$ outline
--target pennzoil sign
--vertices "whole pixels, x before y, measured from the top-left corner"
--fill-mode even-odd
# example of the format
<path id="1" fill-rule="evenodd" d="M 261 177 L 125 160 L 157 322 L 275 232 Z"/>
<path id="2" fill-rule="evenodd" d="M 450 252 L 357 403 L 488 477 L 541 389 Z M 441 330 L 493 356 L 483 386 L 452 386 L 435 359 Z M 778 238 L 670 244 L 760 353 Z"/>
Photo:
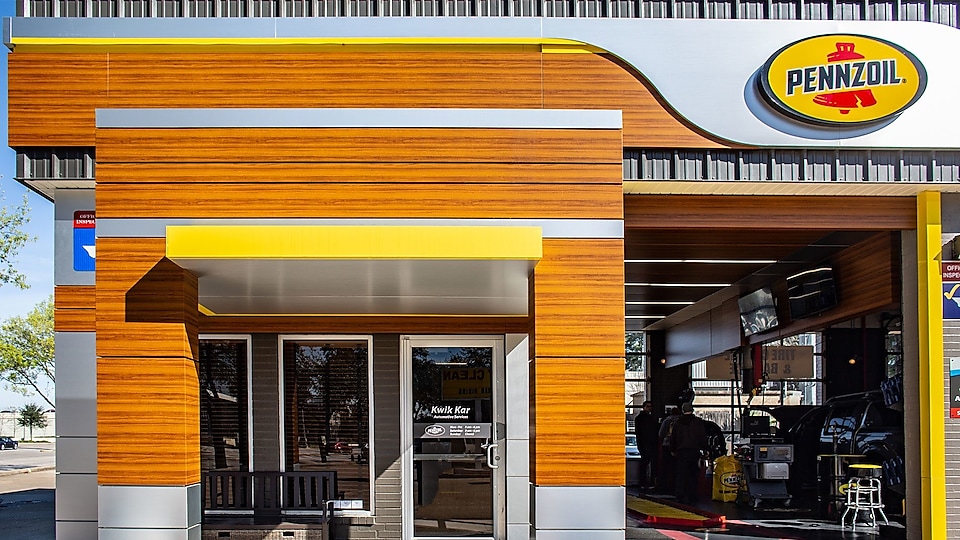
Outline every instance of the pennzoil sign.
<path id="1" fill-rule="evenodd" d="M 759 78 L 760 91 L 766 101 L 778 111 L 802 121 L 826 125 L 853 125 L 881 120 L 900 113 L 919 99 L 926 87 L 927 78 L 925 68 L 913 54 L 897 45 L 877 38 L 850 34 L 831 34 L 803 39 L 786 46 L 772 55 L 762 67 Z"/>

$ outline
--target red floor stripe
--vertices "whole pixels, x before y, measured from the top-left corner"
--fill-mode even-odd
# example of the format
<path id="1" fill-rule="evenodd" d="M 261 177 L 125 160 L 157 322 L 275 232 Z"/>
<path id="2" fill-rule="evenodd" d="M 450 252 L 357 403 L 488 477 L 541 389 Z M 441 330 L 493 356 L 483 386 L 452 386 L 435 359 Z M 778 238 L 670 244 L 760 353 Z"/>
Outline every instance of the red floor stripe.
<path id="1" fill-rule="evenodd" d="M 657 529 L 657 532 L 674 540 L 699 540 L 699 538 L 681 531 L 673 530 L 663 530 Z"/>

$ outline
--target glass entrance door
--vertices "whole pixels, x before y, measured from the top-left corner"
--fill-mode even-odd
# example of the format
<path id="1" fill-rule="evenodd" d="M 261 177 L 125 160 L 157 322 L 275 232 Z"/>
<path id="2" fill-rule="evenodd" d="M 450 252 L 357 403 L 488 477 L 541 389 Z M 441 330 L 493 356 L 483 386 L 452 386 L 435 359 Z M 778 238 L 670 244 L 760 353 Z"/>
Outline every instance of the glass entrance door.
<path id="1" fill-rule="evenodd" d="M 502 378 L 503 352 L 502 341 L 497 339 L 409 338 L 405 348 L 408 372 L 405 428 L 409 445 L 408 472 L 405 476 L 406 538 L 447 538 L 452 537 L 501 538 L 504 507 L 501 497 L 504 474 L 504 438 Z"/>

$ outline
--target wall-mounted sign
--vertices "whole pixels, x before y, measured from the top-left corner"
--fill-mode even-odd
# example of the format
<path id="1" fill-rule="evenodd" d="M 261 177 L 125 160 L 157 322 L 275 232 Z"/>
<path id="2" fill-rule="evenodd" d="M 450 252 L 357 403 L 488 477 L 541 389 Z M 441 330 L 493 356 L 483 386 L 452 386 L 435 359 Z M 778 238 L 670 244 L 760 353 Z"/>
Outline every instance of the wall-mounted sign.
<path id="1" fill-rule="evenodd" d="M 712 380 L 724 380 L 728 381 L 734 379 L 735 375 L 733 367 L 733 360 L 729 354 L 724 354 L 707 358 L 705 362 L 705 374 L 707 379 Z"/>
<path id="2" fill-rule="evenodd" d="M 762 348 L 764 370 L 767 380 L 796 379 L 813 379 L 813 366 L 814 352 L 812 346 L 769 346 Z"/>
<path id="3" fill-rule="evenodd" d="M 73 245 L 74 262 L 73 267 L 75 271 L 95 271 L 95 259 L 96 253 L 95 249 L 96 223 L 94 211 L 74 211 L 73 230 Z"/>
<path id="4" fill-rule="evenodd" d="M 491 398 L 491 381 L 489 368 L 475 367 L 464 368 L 458 367 L 456 368 L 443 368 L 441 372 L 442 398 L 444 401 Z"/>
<path id="5" fill-rule="evenodd" d="M 491 424 L 487 423 L 414 423 L 414 438 L 489 438 L 491 435 Z"/>
<path id="6" fill-rule="evenodd" d="M 941 269 L 943 301 L 943 319 L 950 320 L 960 319 L 960 261 L 943 261 L 941 264 Z"/>
<path id="7" fill-rule="evenodd" d="M 949 398 L 950 399 L 949 414 L 950 418 L 960 418 L 960 358 L 952 358 L 949 359 L 950 363 L 950 386 L 951 392 Z"/>
<path id="8" fill-rule="evenodd" d="M 830 34 L 803 39 L 786 46 L 772 55 L 762 67 L 758 80 L 761 94 L 770 105 L 782 113 L 802 121 L 826 125 L 855 125 L 884 119 L 900 113 L 918 100 L 925 90 L 927 80 L 926 69 L 913 54 L 898 45 L 877 38 L 847 34 Z"/>

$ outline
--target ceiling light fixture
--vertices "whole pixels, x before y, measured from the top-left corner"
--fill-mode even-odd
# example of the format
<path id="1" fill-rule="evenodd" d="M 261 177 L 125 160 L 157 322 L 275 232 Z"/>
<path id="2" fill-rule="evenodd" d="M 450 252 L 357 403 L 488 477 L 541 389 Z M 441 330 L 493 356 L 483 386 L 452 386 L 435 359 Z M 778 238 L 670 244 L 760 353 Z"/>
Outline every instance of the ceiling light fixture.
<path id="1" fill-rule="evenodd" d="M 696 302 L 690 301 L 628 301 L 625 305 L 691 305 Z"/>
<path id="2" fill-rule="evenodd" d="M 624 263 L 656 264 L 654 263 L 677 264 L 766 264 L 773 264 L 778 260 L 764 260 L 760 259 L 756 260 L 720 259 L 625 259 Z"/>
<path id="3" fill-rule="evenodd" d="M 625 318 L 628 319 L 662 319 L 666 317 L 663 315 L 626 315 Z"/>

